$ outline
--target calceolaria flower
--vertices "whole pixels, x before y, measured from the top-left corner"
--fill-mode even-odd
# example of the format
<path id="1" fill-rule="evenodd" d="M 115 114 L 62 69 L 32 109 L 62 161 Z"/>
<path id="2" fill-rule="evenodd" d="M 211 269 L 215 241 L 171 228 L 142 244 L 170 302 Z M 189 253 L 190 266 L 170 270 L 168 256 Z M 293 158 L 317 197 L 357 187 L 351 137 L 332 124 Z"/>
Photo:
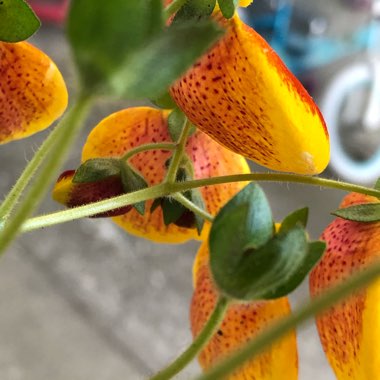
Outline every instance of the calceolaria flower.
<path id="1" fill-rule="evenodd" d="M 83 148 L 82 161 L 98 158 L 121 158 L 130 150 L 144 144 L 167 142 L 172 142 L 168 129 L 168 118 L 169 112 L 146 107 L 138 107 L 123 110 L 115 113 L 104 119 L 92 130 Z M 194 179 L 250 172 L 247 162 L 244 158 L 224 148 L 202 132 L 196 131 L 188 140 L 185 153 L 192 163 L 194 172 Z M 196 229 L 180 227 L 174 224 L 165 225 L 161 208 L 151 209 L 153 200 L 146 201 L 144 216 L 134 209 L 127 213 L 112 219 L 127 232 L 158 242 L 178 243 L 193 239 L 203 239 L 207 234 L 208 227 L 204 227 L 204 231 L 200 237 Z M 171 156 L 171 151 L 155 150 L 149 150 L 134 155 L 128 160 L 131 165 L 145 180 L 149 186 L 161 183 L 165 177 L 167 170 L 167 163 Z M 207 211 L 215 215 L 223 205 L 244 186 L 244 183 L 232 183 L 201 188 L 201 192 Z M 69 206 L 61 192 L 61 202 Z M 57 182 L 56 189 L 61 185 Z"/>
<path id="2" fill-rule="evenodd" d="M 249 340 L 254 338 L 258 333 L 276 320 L 288 316 L 291 311 L 287 297 L 283 297 L 275 300 L 250 302 L 246 303 L 237 303 L 230 306 L 220 328 L 204 349 L 199 356 L 199 361 L 203 369 L 207 370 L 229 354 L 246 344 Z M 224 380 L 241 380 L 245 379 L 266 380 L 284 379 L 293 380 L 298 379 L 298 356 L 295 331 L 291 331 L 288 335 L 258 356 L 254 359 L 249 361 L 242 367 Z M 218 293 L 212 279 L 209 264 L 209 255 L 208 242 L 206 241 L 200 246 L 194 265 L 193 277 L 195 290 L 192 298 L 190 316 L 192 330 L 194 337 L 198 335 L 209 318 L 217 302 Z"/>
<path id="3" fill-rule="evenodd" d="M 380 282 L 378 279 L 374 284 L 356 293 L 349 298 L 336 305 L 317 318 L 317 326 L 323 348 L 338 380 L 361 380 L 378 379 L 380 371 L 380 358 L 378 350 L 380 337 L 380 309 L 379 305 L 380 291 Z M 321 238 L 327 242 L 327 250 L 323 258 L 310 275 L 310 289 L 312 296 L 318 295 L 327 289 L 342 282 L 356 272 L 380 258 L 380 222 L 362 223 L 336 218 L 324 231 Z M 342 208 L 357 204 L 372 203 L 379 203 L 378 198 L 352 193 L 345 197 L 341 205 Z"/>
<path id="4" fill-rule="evenodd" d="M 215 11 L 214 16 L 226 29 L 226 34 L 209 52 L 196 62 L 190 70 L 171 87 L 171 95 L 192 123 L 227 148 L 273 170 L 306 174 L 317 174 L 324 170 L 329 160 L 329 137 L 323 118 L 317 106 L 307 92 L 264 39 L 251 28 L 244 24 L 237 14 L 230 20 L 223 19 L 219 11 Z M 244 1 L 242 5 L 248 5 L 250 1 Z"/>
<path id="5" fill-rule="evenodd" d="M 68 98 L 67 90 L 63 79 L 58 69 L 51 59 L 38 49 L 27 42 L 11 43 L 0 42 L 0 144 L 29 136 L 48 127 L 63 113 L 67 106 Z"/>

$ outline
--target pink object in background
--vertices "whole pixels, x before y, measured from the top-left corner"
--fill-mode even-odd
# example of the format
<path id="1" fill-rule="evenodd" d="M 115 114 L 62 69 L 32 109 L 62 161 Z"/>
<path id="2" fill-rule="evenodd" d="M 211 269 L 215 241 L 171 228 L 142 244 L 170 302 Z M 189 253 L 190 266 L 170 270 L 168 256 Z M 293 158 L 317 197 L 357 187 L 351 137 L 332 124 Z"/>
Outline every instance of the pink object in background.
<path id="1" fill-rule="evenodd" d="M 69 4 L 69 0 L 29 0 L 28 2 L 37 15 L 43 22 L 47 22 L 57 24 L 62 24 L 65 20 L 68 9 Z"/>

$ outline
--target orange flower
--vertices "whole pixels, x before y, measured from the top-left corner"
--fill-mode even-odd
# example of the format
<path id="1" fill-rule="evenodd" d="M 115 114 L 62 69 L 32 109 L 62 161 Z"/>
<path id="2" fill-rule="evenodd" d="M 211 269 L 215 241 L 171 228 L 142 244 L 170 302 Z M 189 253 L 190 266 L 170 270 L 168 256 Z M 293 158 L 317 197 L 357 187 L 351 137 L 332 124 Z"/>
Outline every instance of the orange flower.
<path id="1" fill-rule="evenodd" d="M 224 357 L 245 344 L 262 330 L 278 319 L 285 317 L 290 313 L 289 300 L 285 297 L 274 300 L 243 303 L 230 306 L 220 328 L 201 353 L 199 357 L 199 361 L 203 369 L 207 370 Z M 252 379 L 261 380 L 275 380 L 279 379 L 294 380 L 298 378 L 298 358 L 295 332 L 293 331 L 283 339 L 236 371 L 225 380 L 235 380 Z M 216 304 L 217 298 L 217 291 L 213 283 L 208 263 L 209 252 L 208 247 L 208 242 L 203 242 L 198 253 L 194 265 L 194 283 L 195 289 L 191 305 L 190 317 L 193 336 L 197 336 L 210 316 Z"/>
<path id="2" fill-rule="evenodd" d="M 143 144 L 158 142 L 171 142 L 167 122 L 168 112 L 146 107 L 126 109 L 115 113 L 106 118 L 97 125 L 90 134 L 83 149 L 82 162 L 92 158 L 111 157 L 120 158 L 131 149 Z M 186 148 L 186 153 L 193 162 L 195 178 L 203 178 L 222 175 L 244 173 L 249 173 L 249 168 L 244 158 L 225 149 L 203 133 L 198 131 L 189 138 Z M 204 227 L 204 233 L 199 237 L 195 229 L 182 228 L 172 224 L 166 226 L 163 221 L 162 212 L 160 208 L 150 213 L 152 201 L 147 201 L 145 215 L 141 215 L 134 209 L 126 214 L 113 219 L 120 227 L 133 234 L 158 242 L 178 243 L 193 239 L 198 239 L 207 236 L 208 227 Z M 158 150 L 140 152 L 128 160 L 145 179 L 149 186 L 159 184 L 164 178 L 167 170 L 165 163 L 171 157 L 171 152 Z M 216 214 L 222 205 L 243 187 L 244 183 L 232 183 L 209 187 L 205 187 L 201 190 L 207 210 L 212 214 Z"/>
<path id="3" fill-rule="evenodd" d="M 378 279 L 373 285 L 359 292 L 332 308 L 327 312 L 317 318 L 317 326 L 323 347 L 331 366 L 339 380 L 366 380 L 379 378 L 380 368 L 380 357 L 378 353 L 378 348 L 380 337 L 380 309 L 379 305 L 380 293 L 380 282 Z M 342 282 L 354 273 L 380 257 L 380 223 L 360 223 L 336 218 L 326 229 L 323 233 L 321 239 L 326 241 L 328 248 L 322 260 L 313 270 L 310 277 L 310 289 L 312 296 L 318 295 L 335 284 Z M 341 208 L 356 204 L 379 202 L 377 198 L 354 193 L 345 196 Z"/>
<path id="4" fill-rule="evenodd" d="M 41 51 L 26 42 L 12 43 L 0 42 L 0 144 L 28 136 L 46 128 L 62 114 L 67 107 L 68 97 L 67 90 L 63 79 L 56 65 Z"/>
<path id="5" fill-rule="evenodd" d="M 214 15 L 227 30 L 226 35 L 179 80 L 171 88 L 171 95 L 192 123 L 227 148 L 271 169 L 302 174 L 315 174 L 324 170 L 329 160 L 329 141 L 328 134 L 324 121 L 318 108 L 302 85 L 290 72 L 278 56 L 262 37 L 241 21 L 237 14 L 230 20 L 223 19 L 218 11 Z M 246 6 L 250 1 L 243 1 Z"/>

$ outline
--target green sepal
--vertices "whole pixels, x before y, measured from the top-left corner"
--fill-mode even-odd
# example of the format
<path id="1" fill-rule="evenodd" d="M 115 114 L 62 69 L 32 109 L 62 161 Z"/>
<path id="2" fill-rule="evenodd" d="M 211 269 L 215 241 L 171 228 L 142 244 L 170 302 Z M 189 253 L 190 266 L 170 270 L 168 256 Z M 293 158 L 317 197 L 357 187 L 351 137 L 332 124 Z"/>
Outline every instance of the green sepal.
<path id="1" fill-rule="evenodd" d="M 188 199 L 192 201 L 195 205 L 204 210 L 205 210 L 205 205 L 202 194 L 200 190 L 201 189 L 193 189 L 189 191 Z M 195 226 L 197 230 L 199 237 L 201 234 L 204 226 L 205 220 L 199 215 L 194 213 L 195 221 Z"/>
<path id="2" fill-rule="evenodd" d="M 308 274 L 312 269 L 318 262 L 322 257 L 326 249 L 326 243 L 323 241 L 314 241 L 308 243 L 308 248 L 307 252 L 299 262 L 297 269 L 292 273 L 290 272 L 285 274 L 284 280 L 284 284 L 276 287 L 275 292 L 275 298 L 285 296 L 292 292 L 294 290 L 301 284 Z"/>
<path id="3" fill-rule="evenodd" d="M 362 204 L 351 206 L 345 208 L 339 209 L 331 213 L 334 215 L 347 220 L 361 222 L 376 222 L 380 221 L 380 203 L 365 203 L 367 204 Z"/>
<path id="4" fill-rule="evenodd" d="M 24 0 L 2 0 L 0 3 L 0 41 L 9 42 L 13 43 L 23 41 L 32 36 L 39 28 L 41 24 L 39 20 L 29 5 Z"/>
<path id="5" fill-rule="evenodd" d="M 309 209 L 306 207 L 297 210 L 291 213 L 287 216 L 286 216 L 282 222 L 280 227 L 279 232 L 286 232 L 288 231 L 298 224 L 305 228 L 306 228 L 308 219 Z"/>
<path id="6" fill-rule="evenodd" d="M 173 109 L 177 107 L 176 103 L 174 101 L 170 95 L 168 91 L 166 91 L 163 95 L 156 97 L 158 98 L 152 99 L 151 98 L 151 102 L 158 107 L 164 109 Z"/>
<path id="7" fill-rule="evenodd" d="M 76 171 L 72 181 L 74 183 L 87 183 L 100 181 L 111 176 L 120 175 L 120 171 L 121 169 L 120 164 L 120 160 L 116 159 L 108 158 L 97 158 L 93 159 L 90 159 L 83 163 Z"/>
<path id="8" fill-rule="evenodd" d="M 185 114 L 179 108 L 175 108 L 169 115 L 168 120 L 168 130 L 171 138 L 173 142 L 177 142 L 179 139 L 181 135 L 183 129 L 187 120 L 187 118 Z M 188 137 L 190 137 L 196 132 L 196 128 L 192 123 L 188 134 Z"/>
<path id="9" fill-rule="evenodd" d="M 232 18 L 235 13 L 235 10 L 238 5 L 238 0 L 218 0 L 218 3 L 221 11 L 224 17 L 228 19 Z"/>
<path id="10" fill-rule="evenodd" d="M 128 163 L 123 162 L 121 166 L 121 178 L 123 186 L 124 192 L 128 193 L 144 189 L 148 187 L 148 185 L 144 178 L 136 171 L 127 164 Z M 145 200 L 137 203 L 133 204 L 134 208 L 143 216 L 145 212 Z"/>
<path id="11" fill-rule="evenodd" d="M 309 242 L 304 226 L 307 218 L 307 213 L 305 209 L 298 210 L 285 218 L 284 227 L 275 235 L 270 207 L 264 193 L 258 185 L 251 183 L 242 190 L 225 205 L 216 217 L 211 228 L 209 240 L 210 254 L 210 264 L 214 281 L 221 292 L 231 298 L 248 301 L 252 300 L 277 298 L 287 294 L 296 288 L 303 280 L 309 271 L 321 257 L 326 245 L 322 242 Z"/>
<path id="12" fill-rule="evenodd" d="M 161 207 L 163 212 L 163 216 L 164 222 L 166 226 L 173 223 L 180 219 L 181 216 L 185 213 L 187 209 L 181 204 L 175 200 L 173 199 L 168 198 L 164 198 L 162 202 Z"/>

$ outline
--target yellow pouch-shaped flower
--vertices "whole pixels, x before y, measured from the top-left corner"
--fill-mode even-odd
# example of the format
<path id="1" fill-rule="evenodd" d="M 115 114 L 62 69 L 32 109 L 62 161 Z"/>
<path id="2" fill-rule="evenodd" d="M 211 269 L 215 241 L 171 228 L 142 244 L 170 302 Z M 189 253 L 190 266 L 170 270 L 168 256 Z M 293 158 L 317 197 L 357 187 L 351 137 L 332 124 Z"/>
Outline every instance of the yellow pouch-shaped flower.
<path id="1" fill-rule="evenodd" d="M 111 157 L 120 158 L 131 149 L 143 144 L 163 142 L 171 142 L 168 128 L 167 119 L 169 112 L 146 107 L 140 107 L 127 109 L 115 113 L 106 118 L 95 127 L 88 137 L 83 149 L 82 162 L 94 158 Z M 224 175 L 250 172 L 246 160 L 242 157 L 225 149 L 202 132 L 197 131 L 190 137 L 186 146 L 186 153 L 193 162 L 195 179 Z M 205 225 L 203 234 L 199 237 L 196 229 L 179 227 L 173 224 L 165 225 L 161 208 L 151 211 L 152 200 L 146 202 L 145 213 L 143 217 L 134 209 L 123 215 L 112 218 L 118 225 L 132 234 L 158 242 L 173 243 L 179 243 L 192 239 L 203 239 L 208 234 L 209 224 Z M 167 170 L 166 163 L 172 152 L 159 150 L 151 150 L 136 154 L 129 161 L 138 172 L 142 175 L 149 186 L 159 184 L 164 179 Z M 206 208 L 211 214 L 215 214 L 225 203 L 243 187 L 245 183 L 233 183 L 206 187 L 201 189 Z M 57 196 L 59 188 L 65 190 L 72 191 L 72 186 L 61 186 L 57 183 L 55 190 L 57 200 L 69 206 L 69 204 L 63 200 L 68 199 L 61 190 Z"/>
<path id="2" fill-rule="evenodd" d="M 68 98 L 67 90 L 63 79 L 58 69 L 51 59 L 38 49 L 26 42 L 12 43 L 0 42 L 0 144 L 29 136 L 50 126 L 63 113 L 67 106 Z"/>
<path id="3" fill-rule="evenodd" d="M 317 326 L 323 348 L 338 380 L 366 380 L 379 378 L 380 370 L 380 357 L 378 351 L 380 336 L 380 279 L 375 283 L 335 306 L 317 318 Z M 320 239 L 327 241 L 327 250 L 323 258 L 310 275 L 310 290 L 312 296 L 316 296 L 332 286 L 342 282 L 355 272 L 365 267 L 375 260 L 380 258 L 380 223 L 362 223 L 336 218 L 324 231 Z M 354 193 L 345 197 L 340 207 L 345 207 L 357 204 L 379 202 L 377 198 Z"/>
<path id="4" fill-rule="evenodd" d="M 220 328 L 201 353 L 199 357 L 199 361 L 203 369 L 207 370 L 226 356 L 245 344 L 262 330 L 267 327 L 276 320 L 286 316 L 290 313 L 290 307 L 287 297 L 274 300 L 234 304 L 230 306 Z M 264 380 L 277 380 L 281 379 L 294 380 L 298 379 L 298 357 L 295 331 L 293 331 L 270 348 L 249 362 L 229 376 L 224 380 L 243 380 L 247 379 Z M 193 273 L 195 290 L 192 299 L 190 316 L 193 335 L 197 336 L 210 316 L 216 304 L 218 295 L 212 280 L 208 262 L 209 258 L 208 243 L 207 241 L 202 244 L 195 260 Z"/>
<path id="5" fill-rule="evenodd" d="M 223 19 L 219 13 L 215 11 L 215 17 L 226 29 L 226 35 L 179 80 L 171 88 L 171 95 L 192 122 L 204 132 L 229 149 L 255 161 L 260 164 L 274 170 L 304 174 L 317 174 L 324 170 L 329 160 L 329 137 L 324 121 L 318 108 L 307 92 L 264 39 L 241 21 L 237 14 L 230 20 Z M 250 2 L 242 2 L 246 5 Z"/>

